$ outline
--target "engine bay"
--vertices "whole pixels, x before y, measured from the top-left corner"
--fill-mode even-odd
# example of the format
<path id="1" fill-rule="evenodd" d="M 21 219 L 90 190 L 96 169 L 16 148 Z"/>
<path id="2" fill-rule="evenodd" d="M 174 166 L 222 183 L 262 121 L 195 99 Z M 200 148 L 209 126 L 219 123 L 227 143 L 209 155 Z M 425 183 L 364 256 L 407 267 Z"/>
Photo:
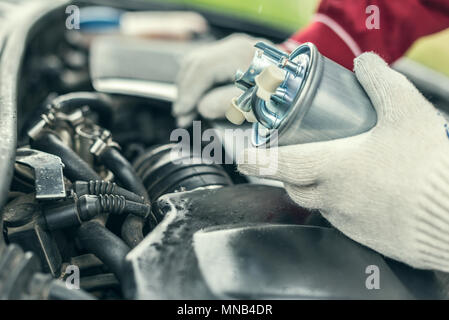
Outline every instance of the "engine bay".
<path id="1" fill-rule="evenodd" d="M 343 298 L 392 299 L 431 297 L 439 298 L 443 295 L 437 275 L 430 271 L 417 270 L 387 258 L 351 240 L 335 229 L 316 211 L 307 210 L 296 205 L 281 186 L 249 179 L 238 173 L 235 163 L 212 164 L 201 161 L 201 154 L 179 155 L 175 162 L 171 152 L 177 143 L 169 138 L 176 126 L 171 110 L 177 56 L 194 46 L 226 35 L 235 30 L 211 24 L 210 29 L 186 44 L 161 44 L 160 40 L 134 39 L 129 36 L 63 29 L 67 17 L 65 1 L 25 1 L 12 8 L 5 25 L 21 23 L 20 29 L 12 27 L 3 41 L 0 63 L 0 177 L 0 201 L 3 237 L 0 241 L 0 298 L 7 299 L 335 299 Z M 365 290 L 366 267 L 371 265 L 381 267 L 384 280 L 382 290 Z M 201 130 L 223 128 L 221 123 L 203 120 Z M 145 67 L 162 65 L 170 69 L 161 75 Z M 113 10 L 136 11 L 124 3 Z M 82 8 L 92 6 L 89 1 L 73 2 Z M 154 56 L 140 48 L 145 40 L 152 43 L 146 47 Z M 229 151 L 223 142 L 223 157 Z"/>

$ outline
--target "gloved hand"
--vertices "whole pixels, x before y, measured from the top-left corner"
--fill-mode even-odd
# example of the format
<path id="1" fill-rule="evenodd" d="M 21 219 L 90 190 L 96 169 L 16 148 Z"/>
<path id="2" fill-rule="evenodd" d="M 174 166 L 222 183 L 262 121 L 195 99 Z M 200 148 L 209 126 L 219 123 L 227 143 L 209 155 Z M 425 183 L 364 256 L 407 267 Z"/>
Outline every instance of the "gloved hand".
<path id="1" fill-rule="evenodd" d="M 260 40 L 244 34 L 234 34 L 213 44 L 198 49 L 188 54 L 181 64 L 181 68 L 179 72 L 177 81 L 178 91 L 178 100 L 173 104 L 172 114 L 176 117 L 179 126 L 184 126 L 190 123 L 196 112 L 195 108 L 198 107 L 198 110 L 203 117 L 215 119 L 223 117 L 230 104 L 232 98 L 243 92 L 232 85 L 214 89 L 205 95 L 208 90 L 217 85 L 228 83 L 233 83 L 236 69 L 246 69 L 251 62 L 255 52 L 254 45 Z"/>
<path id="2" fill-rule="evenodd" d="M 259 175 L 270 152 L 277 151 L 278 160 L 276 173 L 266 177 L 283 181 L 291 198 L 303 207 L 320 209 L 324 217 L 349 237 L 389 257 L 399 260 L 417 268 L 434 269 L 449 272 L 449 141 L 446 120 L 418 91 L 404 76 L 389 68 L 383 60 L 373 53 L 365 53 L 355 60 L 355 74 L 369 96 L 377 112 L 379 122 L 373 129 L 360 135 L 331 141 L 281 147 L 273 149 L 249 149 L 245 151 L 245 159 L 259 159 L 257 164 L 239 164 L 239 170 L 248 175 Z"/>

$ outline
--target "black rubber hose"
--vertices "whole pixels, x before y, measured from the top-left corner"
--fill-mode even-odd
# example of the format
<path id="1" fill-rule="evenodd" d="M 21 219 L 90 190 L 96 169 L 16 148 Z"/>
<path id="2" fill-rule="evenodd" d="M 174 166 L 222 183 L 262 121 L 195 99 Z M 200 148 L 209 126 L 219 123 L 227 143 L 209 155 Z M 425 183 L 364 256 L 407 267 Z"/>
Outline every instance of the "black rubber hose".
<path id="1" fill-rule="evenodd" d="M 73 184 L 73 188 L 75 192 L 79 197 L 83 195 L 100 195 L 109 194 L 123 196 L 128 200 L 143 203 L 145 198 L 118 186 L 114 183 L 109 181 L 97 180 L 92 180 L 90 181 L 77 181 Z"/>
<path id="2" fill-rule="evenodd" d="M 95 254 L 117 277 L 120 280 L 124 278 L 124 270 L 123 266 L 125 261 L 125 258 L 130 249 L 122 240 L 97 221 L 93 220 L 93 221 L 86 222 L 81 225 L 77 232 L 77 237 L 83 247 L 90 253 Z"/>
<path id="3" fill-rule="evenodd" d="M 127 200 L 122 196 L 106 194 L 100 194 L 99 196 L 93 195 L 84 195 L 78 198 L 74 201 L 71 200 L 63 202 L 59 206 L 52 205 L 48 207 L 44 205 L 42 209 L 43 215 L 38 218 L 39 223 L 49 230 L 54 230 L 63 229 L 75 226 L 79 226 L 82 222 L 86 222 L 105 214 L 109 214 L 116 215 L 125 214 L 138 216 L 144 219 L 150 218 L 153 225 L 158 222 L 151 211 L 151 207 L 149 203 L 143 203 Z"/>
<path id="4" fill-rule="evenodd" d="M 109 147 L 101 154 L 100 159 L 107 168 L 113 172 L 119 182 L 127 189 L 139 195 L 143 196 L 145 200 L 148 200 L 148 195 L 144 186 L 141 180 L 137 175 L 131 164 L 114 148 Z M 127 245 L 133 248 L 144 239 L 143 230 L 146 221 L 143 218 L 132 215 L 128 215 L 123 223 L 121 231 L 121 235 Z"/>
<path id="5" fill-rule="evenodd" d="M 55 135 L 51 133 L 44 133 L 38 139 L 31 141 L 31 146 L 36 149 L 59 156 L 64 164 L 64 174 L 70 181 L 83 180 L 101 180 L 100 176 L 74 151 L 67 146 Z"/>
<path id="6" fill-rule="evenodd" d="M 118 187 L 115 183 L 104 181 L 77 181 L 73 186 L 74 190 L 77 194 L 79 196 L 86 194 L 100 195 L 101 194 L 115 194 L 123 196 L 127 199 L 137 202 L 143 202 L 144 198 L 123 188 Z M 126 244 L 133 248 L 139 244 L 144 239 L 143 230 L 145 222 L 143 218 L 129 214 L 122 225 L 121 234 Z"/>
<path id="7" fill-rule="evenodd" d="M 73 110 L 87 105 L 92 110 L 97 113 L 98 113 L 99 117 L 100 125 L 108 128 L 112 125 L 113 119 L 112 99 L 108 95 L 96 92 L 74 92 L 59 96 L 52 100 L 51 106 L 64 112 L 69 112 Z"/>
<path id="8" fill-rule="evenodd" d="M 102 153 L 99 158 L 99 159 L 107 168 L 113 172 L 118 181 L 122 184 L 124 188 L 129 190 L 145 198 L 145 200 L 148 200 L 148 195 L 146 190 L 141 180 L 137 175 L 134 169 L 127 159 L 122 156 L 120 152 L 116 149 L 112 147 L 107 147 Z"/>

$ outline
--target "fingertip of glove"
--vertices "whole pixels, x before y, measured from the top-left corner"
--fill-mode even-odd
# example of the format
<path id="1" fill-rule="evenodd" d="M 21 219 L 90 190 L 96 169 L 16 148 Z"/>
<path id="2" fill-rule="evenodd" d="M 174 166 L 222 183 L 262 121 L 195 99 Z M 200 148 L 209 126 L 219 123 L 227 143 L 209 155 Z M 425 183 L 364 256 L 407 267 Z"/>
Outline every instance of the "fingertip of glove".
<path id="1" fill-rule="evenodd" d="M 373 52 L 365 52 L 359 56 L 354 59 L 354 70 L 356 73 L 361 71 L 368 70 L 372 67 L 379 67 L 383 66 L 384 67 L 388 67 L 388 65 L 380 56 Z"/>
<path id="2" fill-rule="evenodd" d="M 173 103 L 172 108 L 172 115 L 175 117 L 183 116 L 189 114 L 194 109 L 193 106 L 195 104 L 193 104 L 188 101 L 185 101 L 188 99 L 179 99 Z"/>
<path id="3" fill-rule="evenodd" d="M 205 118 L 209 119 L 213 119 L 224 118 L 226 111 L 230 108 L 232 99 L 240 94 L 241 94 L 241 90 L 232 85 L 220 87 L 211 91 L 202 98 L 198 104 L 198 112 Z"/>
<path id="4" fill-rule="evenodd" d="M 171 115 L 174 117 L 181 116 L 181 113 L 179 112 L 181 108 L 180 107 L 178 104 L 179 103 L 173 103 L 172 108 Z"/>
<path id="5" fill-rule="evenodd" d="M 197 108 L 200 115 L 207 119 L 212 119 L 223 118 L 228 106 L 222 106 L 220 109 L 220 102 L 222 101 L 216 101 L 212 100 L 208 97 L 204 97 L 198 104 Z"/>
<path id="6" fill-rule="evenodd" d="M 206 105 L 199 105 L 198 110 L 198 112 L 203 118 L 211 120 L 217 119 L 221 119 L 225 117 L 226 110 L 212 110 Z"/>

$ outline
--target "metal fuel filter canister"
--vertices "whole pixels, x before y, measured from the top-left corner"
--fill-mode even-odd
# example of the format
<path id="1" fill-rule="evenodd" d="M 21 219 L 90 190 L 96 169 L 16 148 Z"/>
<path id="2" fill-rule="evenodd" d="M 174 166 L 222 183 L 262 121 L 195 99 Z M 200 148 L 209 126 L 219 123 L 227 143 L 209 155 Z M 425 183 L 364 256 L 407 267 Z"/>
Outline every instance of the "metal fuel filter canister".
<path id="1" fill-rule="evenodd" d="M 377 123 L 377 116 L 370 100 L 356 78 L 354 73 L 320 54 L 315 45 L 311 43 L 306 43 L 300 46 L 289 55 L 272 46 L 259 42 L 254 46 L 258 49 L 252 62 L 247 71 L 237 71 L 235 85 L 244 91 L 241 96 L 233 99 L 231 105 L 226 114 L 228 120 L 236 124 L 241 124 L 246 120 L 253 123 L 252 144 L 256 146 L 271 146 L 275 143 L 280 146 L 330 140 L 353 136 L 370 130 Z"/>

